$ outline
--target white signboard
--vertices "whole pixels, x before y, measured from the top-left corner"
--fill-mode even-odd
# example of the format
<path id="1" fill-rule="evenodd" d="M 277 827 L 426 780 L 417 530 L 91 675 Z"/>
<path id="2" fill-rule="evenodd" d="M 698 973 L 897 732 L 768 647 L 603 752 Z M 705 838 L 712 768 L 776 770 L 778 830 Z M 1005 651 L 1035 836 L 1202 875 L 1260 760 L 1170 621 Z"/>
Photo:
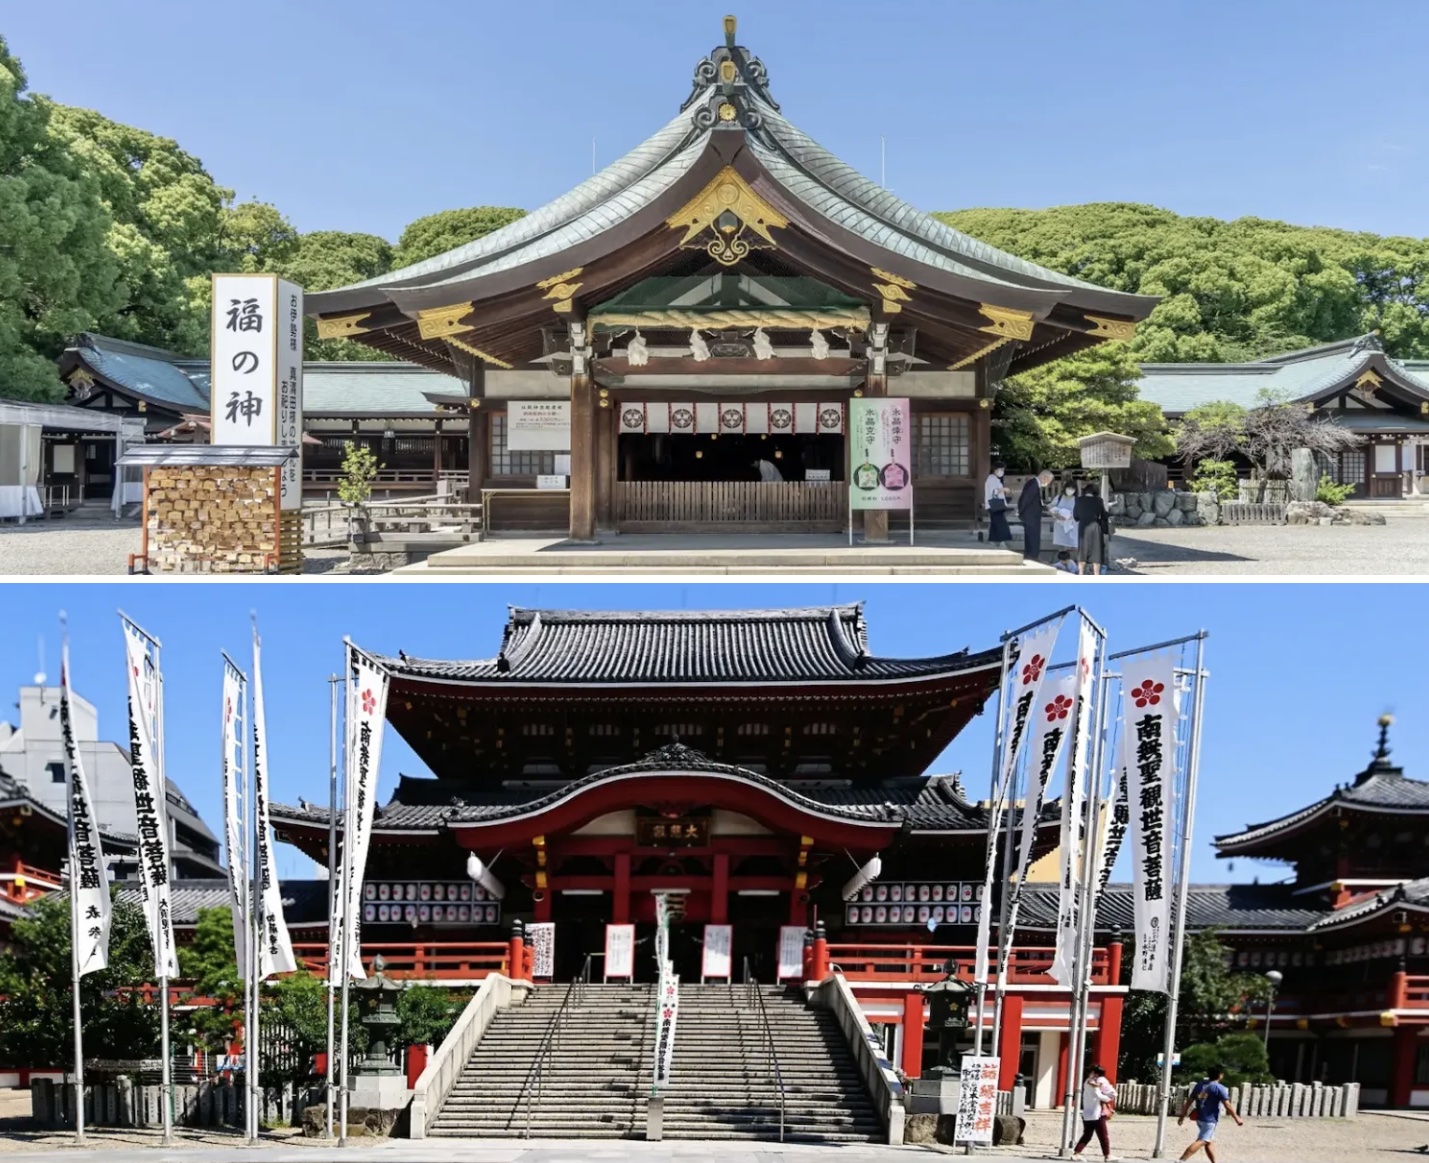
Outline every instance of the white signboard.
<path id="1" fill-rule="evenodd" d="M 214 274 L 212 283 L 211 364 L 211 441 L 214 445 L 279 446 L 300 449 L 303 420 L 302 389 L 303 359 L 303 293 L 300 287 L 272 275 Z M 282 509 L 298 509 L 301 504 L 301 454 L 281 468 Z"/>
<path id="2" fill-rule="evenodd" d="M 850 400 L 849 447 L 850 503 L 853 510 L 908 510 L 912 508 L 911 431 L 909 400 L 894 398 L 855 398 Z"/>
<path id="3" fill-rule="evenodd" d="M 634 956 L 634 924 L 607 924 L 605 943 L 605 978 L 633 978 Z"/>
<path id="4" fill-rule="evenodd" d="M 732 975 L 732 926 L 725 924 L 706 924 L 704 928 L 704 936 L 701 975 L 702 979 L 721 978 L 730 979 Z"/>
<path id="5" fill-rule="evenodd" d="M 1136 940 L 1131 985 L 1135 989 L 1166 993 L 1169 989 L 1170 947 L 1170 870 L 1167 863 L 1169 840 L 1167 825 L 1171 808 L 1175 745 L 1175 662 L 1168 653 L 1128 659 L 1123 668 L 1123 754 L 1126 764 L 1133 881 L 1133 906 Z"/>
<path id="6" fill-rule="evenodd" d="M 568 479 L 567 475 L 545 474 L 536 476 L 536 488 L 544 490 L 563 490 L 568 488 Z"/>
<path id="7" fill-rule="evenodd" d="M 977 1057 L 967 1056 L 961 1060 L 961 1079 L 954 1137 L 954 1142 L 991 1143 L 996 1110 L 997 1090 L 1000 1059 L 996 1057 Z"/>
<path id="8" fill-rule="evenodd" d="M 554 948 L 555 926 L 553 922 L 527 924 L 525 928 L 526 942 L 531 946 L 533 953 L 533 977 L 551 979 L 554 975 Z"/>
<path id="9" fill-rule="evenodd" d="M 802 926 L 780 926 L 779 935 L 776 981 L 782 981 L 787 979 L 802 980 L 804 971 L 803 954 L 806 929 Z"/>
<path id="10" fill-rule="evenodd" d="M 674 975 L 662 975 L 659 985 L 659 1007 L 657 1013 L 657 1037 L 656 1041 L 653 1086 L 659 1088 L 668 1085 L 671 1078 L 675 1032 L 679 1000 L 679 977 Z"/>
<path id="11" fill-rule="evenodd" d="M 829 482 L 831 479 L 831 470 L 827 469 L 805 469 L 804 477 L 806 482 Z"/>
<path id="12" fill-rule="evenodd" d="M 547 451 L 566 452 L 571 449 L 570 423 L 570 401 L 510 401 L 507 406 L 507 447 L 509 451 Z"/>
<path id="13" fill-rule="evenodd" d="M 348 731 L 345 770 L 348 778 L 343 833 L 343 849 L 347 880 L 341 920 L 341 939 L 349 977 L 360 980 L 366 977 L 361 958 L 361 925 L 359 908 L 376 805 L 377 785 L 389 682 L 388 673 L 349 644 L 349 700 L 347 714 Z M 330 957 L 333 967 L 339 963 Z M 342 983 L 339 976 L 333 984 Z"/>

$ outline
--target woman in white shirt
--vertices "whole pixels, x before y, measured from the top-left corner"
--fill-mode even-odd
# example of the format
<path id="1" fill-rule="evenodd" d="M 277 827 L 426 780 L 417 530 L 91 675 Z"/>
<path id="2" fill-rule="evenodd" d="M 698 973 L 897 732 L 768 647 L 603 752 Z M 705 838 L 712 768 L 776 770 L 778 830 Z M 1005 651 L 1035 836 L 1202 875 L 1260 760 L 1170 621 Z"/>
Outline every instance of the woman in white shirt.
<path id="1" fill-rule="evenodd" d="M 1012 534 L 1007 515 L 1009 504 L 1007 490 L 1004 484 L 1005 467 L 999 464 L 994 466 L 985 482 L 984 491 L 984 500 L 988 515 L 988 541 L 995 545 L 1012 542 Z"/>
<path id="2" fill-rule="evenodd" d="M 1055 548 L 1063 548 L 1074 551 L 1078 548 L 1078 528 L 1074 514 L 1074 510 L 1077 493 L 1075 485 L 1068 481 L 1052 504 L 1053 532 L 1053 543 Z"/>
<path id="3" fill-rule="evenodd" d="M 1114 1087 L 1109 1083 L 1101 1066 L 1093 1065 L 1089 1069 L 1082 1087 L 1081 1110 L 1084 1132 L 1074 1148 L 1074 1156 L 1079 1156 L 1095 1134 L 1103 1151 L 1104 1159 L 1110 1159 L 1110 1145 L 1107 1124 L 1116 1096 Z"/>

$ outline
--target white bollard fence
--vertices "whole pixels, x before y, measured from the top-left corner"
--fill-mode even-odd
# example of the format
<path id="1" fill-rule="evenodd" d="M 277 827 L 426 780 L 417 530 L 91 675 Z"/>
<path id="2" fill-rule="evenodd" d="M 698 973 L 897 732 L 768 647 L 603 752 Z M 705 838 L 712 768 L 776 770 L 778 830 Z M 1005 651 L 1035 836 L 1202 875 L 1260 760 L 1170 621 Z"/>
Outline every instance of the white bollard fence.
<path id="1" fill-rule="evenodd" d="M 1299 1118 L 1352 1118 L 1357 1116 L 1360 1086 L 1357 1082 L 1328 1087 L 1317 1082 L 1309 1084 L 1297 1083 L 1246 1084 L 1229 1088 L 1231 1104 L 1242 1117 Z M 1156 1114 L 1159 1109 L 1159 1088 L 1154 1084 L 1143 1084 L 1132 1081 L 1117 1085 L 1116 1111 L 1123 1114 Z M 1190 1084 L 1178 1084 L 1173 1090 L 1171 1112 L 1174 1117 L 1179 1114 Z"/>

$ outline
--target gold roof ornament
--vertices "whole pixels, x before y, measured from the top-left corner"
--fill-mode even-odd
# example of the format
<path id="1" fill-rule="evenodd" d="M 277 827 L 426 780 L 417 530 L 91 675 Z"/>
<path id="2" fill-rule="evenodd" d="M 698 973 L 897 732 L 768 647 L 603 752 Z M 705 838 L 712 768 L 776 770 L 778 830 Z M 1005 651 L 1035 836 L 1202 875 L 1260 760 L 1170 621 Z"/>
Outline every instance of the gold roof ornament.
<path id="1" fill-rule="evenodd" d="M 977 330 L 997 336 L 995 340 L 950 366 L 948 370 L 960 370 L 974 363 L 984 356 L 1012 341 L 1030 339 L 1035 327 L 1035 321 L 1031 312 L 980 303 L 978 311 L 990 321 Z"/>
<path id="2" fill-rule="evenodd" d="M 364 333 L 370 329 L 361 325 L 373 313 L 369 310 L 345 315 L 317 319 L 317 334 L 320 339 L 343 338 Z"/>
<path id="3" fill-rule="evenodd" d="M 424 339 L 442 338 L 475 329 L 473 324 L 462 324 L 461 319 L 473 312 L 474 308 L 470 301 L 447 306 L 420 310 L 417 315 L 420 336 Z"/>
<path id="4" fill-rule="evenodd" d="M 788 227 L 788 220 L 765 202 L 733 167 L 726 166 L 688 203 L 665 221 L 670 229 L 684 229 L 685 233 L 678 244 L 681 249 L 704 249 L 723 266 L 734 266 L 754 249 L 777 249 L 771 229 Z"/>
<path id="5" fill-rule="evenodd" d="M 903 304 L 912 301 L 911 296 L 907 294 L 908 290 L 916 289 L 917 284 L 906 278 L 889 271 L 875 267 L 869 267 L 876 280 L 872 284 L 872 288 L 881 295 L 883 311 L 887 314 L 900 313 Z"/>
<path id="6" fill-rule="evenodd" d="M 1088 314 L 1083 317 L 1092 325 L 1092 330 L 1088 332 L 1090 336 L 1104 340 L 1119 340 L 1129 342 L 1134 338 L 1136 323 L 1132 321 L 1122 320 Z"/>
<path id="7" fill-rule="evenodd" d="M 584 267 L 577 267 L 536 283 L 536 289 L 547 291 L 542 299 L 552 301 L 553 310 L 560 313 L 569 313 L 572 309 L 572 299 L 583 283 L 571 281 L 582 273 Z"/>

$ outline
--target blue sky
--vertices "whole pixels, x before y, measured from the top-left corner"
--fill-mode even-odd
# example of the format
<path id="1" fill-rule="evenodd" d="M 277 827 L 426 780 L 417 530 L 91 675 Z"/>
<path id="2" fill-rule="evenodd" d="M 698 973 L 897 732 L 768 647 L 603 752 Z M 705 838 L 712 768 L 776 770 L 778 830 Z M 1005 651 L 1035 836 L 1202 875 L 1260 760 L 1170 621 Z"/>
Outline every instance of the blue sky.
<path id="1" fill-rule="evenodd" d="M 59 662 L 58 610 L 69 612 L 75 687 L 98 705 L 103 736 L 122 740 L 127 730 L 119 606 L 164 642 L 168 770 L 216 831 L 222 831 L 218 767 L 222 648 L 245 666 L 249 653 L 249 610 L 257 609 L 263 634 L 270 754 L 278 802 L 327 801 L 329 674 L 341 671 L 343 634 L 374 651 L 441 657 L 491 657 L 498 647 L 507 605 L 599 609 L 739 608 L 865 601 L 875 653 L 912 656 L 996 645 L 999 635 L 1079 599 L 1108 630 L 1112 652 L 1208 629 L 1208 695 L 1194 873 L 1198 880 L 1279 880 L 1282 866 L 1237 861 L 1233 872 L 1210 854 L 1208 838 L 1310 803 L 1364 768 L 1376 735 L 1375 718 L 1386 710 L 1405 711 L 1393 731 L 1394 756 L 1413 777 L 1429 778 L 1429 719 L 1409 712 L 1423 701 L 1423 660 L 1429 652 L 1429 631 L 1399 612 L 1412 607 L 1418 589 L 1391 585 L 1147 584 L 1098 586 L 1068 581 L 1054 587 L 983 584 L 517 585 L 296 584 L 7 585 L 0 641 L 0 718 L 13 717 L 14 693 L 43 661 L 54 682 Z M 972 793 L 986 794 L 991 747 L 991 715 L 978 719 L 947 751 L 934 770 L 963 770 Z M 427 773 L 394 732 L 388 732 L 379 787 L 385 801 L 399 772 Z M 280 875 L 309 875 L 307 858 L 282 846 Z M 1068 633 L 1057 657 L 1071 651 Z"/>
<path id="2" fill-rule="evenodd" d="M 174 138 L 203 159 L 219 183 L 279 205 L 300 229 L 364 230 L 393 238 L 411 219 L 437 210 L 486 203 L 535 208 L 590 174 L 591 137 L 602 165 L 631 148 L 677 112 L 696 61 L 721 40 L 720 17 L 732 9 L 740 18 L 740 41 L 766 61 L 775 97 L 793 122 L 869 176 L 879 176 L 879 136 L 887 137 L 889 187 L 924 209 L 1011 205 L 1033 207 L 1099 200 L 1150 202 L 1187 214 L 1264 217 L 1388 233 L 1429 235 L 1421 192 L 1429 182 L 1429 124 L 1422 115 L 1429 7 L 1418 0 L 1380 0 L 1364 10 L 1328 0 L 1099 0 L 1084 4 L 1029 0 L 974 5 L 963 0 L 760 0 L 614 0 L 592 5 L 571 0 L 432 0 L 412 7 L 367 0 L 248 0 L 243 4 L 164 0 L 48 0 L 6 5 L 0 28 L 38 91 Z"/>

